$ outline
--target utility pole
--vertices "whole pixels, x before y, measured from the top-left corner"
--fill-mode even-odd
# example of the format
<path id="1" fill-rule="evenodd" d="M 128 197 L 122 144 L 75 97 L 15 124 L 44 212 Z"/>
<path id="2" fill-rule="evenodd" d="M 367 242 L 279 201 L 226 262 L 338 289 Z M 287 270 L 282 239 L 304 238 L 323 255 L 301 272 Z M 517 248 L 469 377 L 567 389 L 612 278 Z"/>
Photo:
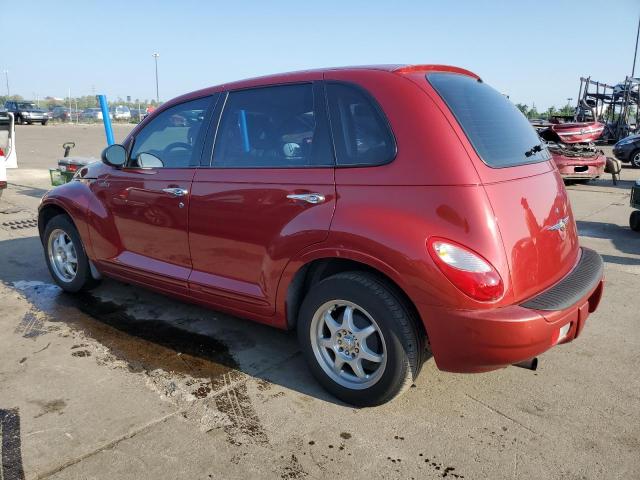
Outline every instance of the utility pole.
<path id="1" fill-rule="evenodd" d="M 6 82 L 7 96 L 10 96 L 10 90 L 9 83 L 8 70 L 4 70 L 4 71 Z"/>
<path id="2" fill-rule="evenodd" d="M 158 61 L 159 53 L 156 52 L 151 55 L 154 57 L 155 63 L 155 71 L 156 91 L 156 98 L 158 105 L 159 103 L 159 92 L 158 71 Z"/>
<path id="3" fill-rule="evenodd" d="M 638 40 L 640 36 L 640 17 L 639 15 L 638 23 L 638 27 L 637 31 L 635 47 L 634 54 L 632 70 L 631 75 L 632 79 L 634 77 L 635 71 L 636 60 L 638 48 Z"/>

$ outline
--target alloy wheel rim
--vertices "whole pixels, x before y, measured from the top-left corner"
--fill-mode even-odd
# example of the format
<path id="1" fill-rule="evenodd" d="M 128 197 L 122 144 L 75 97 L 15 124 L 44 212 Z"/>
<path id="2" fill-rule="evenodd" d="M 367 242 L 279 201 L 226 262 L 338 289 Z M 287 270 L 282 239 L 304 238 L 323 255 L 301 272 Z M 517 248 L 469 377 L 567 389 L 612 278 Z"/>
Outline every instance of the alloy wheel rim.
<path id="1" fill-rule="evenodd" d="M 637 152 L 632 159 L 632 161 L 633 165 L 640 168 L 640 152 Z"/>
<path id="2" fill-rule="evenodd" d="M 344 300 L 332 300 L 319 307 L 313 317 L 310 328 L 312 349 L 318 363 L 326 374 L 335 382 L 343 387 L 355 390 L 367 389 L 379 381 L 385 370 L 387 359 L 386 343 L 380 327 L 366 310 L 355 303 Z"/>
<path id="3" fill-rule="evenodd" d="M 53 270 L 58 279 L 64 282 L 69 283 L 73 281 L 77 275 L 78 263 L 77 252 L 72 240 L 66 232 L 60 229 L 56 229 L 50 234 L 48 242 L 48 256 Z"/>

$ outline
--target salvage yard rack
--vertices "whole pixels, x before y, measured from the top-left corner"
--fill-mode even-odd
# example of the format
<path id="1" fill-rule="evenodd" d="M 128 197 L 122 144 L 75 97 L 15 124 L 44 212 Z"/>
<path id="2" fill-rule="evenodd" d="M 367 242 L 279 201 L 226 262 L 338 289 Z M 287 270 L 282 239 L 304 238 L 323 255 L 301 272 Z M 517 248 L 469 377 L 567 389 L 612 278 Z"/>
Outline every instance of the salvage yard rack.
<path id="1" fill-rule="evenodd" d="M 597 121 L 605 124 L 605 130 L 602 136 L 604 142 L 613 143 L 637 131 L 639 123 L 639 96 L 640 78 L 626 76 L 625 81 L 614 86 L 593 80 L 589 77 L 580 77 L 580 86 L 575 113 L 575 120 L 579 122 L 592 121 Z"/>

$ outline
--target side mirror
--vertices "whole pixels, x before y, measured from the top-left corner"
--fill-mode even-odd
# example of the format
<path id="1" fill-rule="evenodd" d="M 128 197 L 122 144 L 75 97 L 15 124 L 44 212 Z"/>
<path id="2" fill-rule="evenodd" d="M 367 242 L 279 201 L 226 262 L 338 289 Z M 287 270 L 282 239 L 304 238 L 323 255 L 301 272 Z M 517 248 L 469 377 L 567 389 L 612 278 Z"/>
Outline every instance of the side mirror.
<path id="1" fill-rule="evenodd" d="M 113 144 L 104 149 L 101 156 L 102 162 L 108 165 L 116 168 L 120 168 L 126 163 L 127 155 L 126 149 L 121 145 L 117 144 Z"/>
<path id="2" fill-rule="evenodd" d="M 141 168 L 163 168 L 164 164 L 161 159 L 154 155 L 147 152 L 145 152 L 138 155 L 137 160 L 138 166 Z"/>

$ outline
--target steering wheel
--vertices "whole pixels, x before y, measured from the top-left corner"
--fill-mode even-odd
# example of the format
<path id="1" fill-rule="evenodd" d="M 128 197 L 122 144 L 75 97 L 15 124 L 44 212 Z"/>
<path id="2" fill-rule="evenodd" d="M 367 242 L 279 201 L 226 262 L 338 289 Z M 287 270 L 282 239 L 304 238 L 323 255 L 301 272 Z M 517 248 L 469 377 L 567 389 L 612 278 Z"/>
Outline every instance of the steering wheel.
<path id="1" fill-rule="evenodd" d="M 164 155 L 168 155 L 171 151 L 177 149 L 182 148 L 190 152 L 192 151 L 192 145 L 189 144 L 184 142 L 175 142 L 166 146 L 163 152 Z"/>

